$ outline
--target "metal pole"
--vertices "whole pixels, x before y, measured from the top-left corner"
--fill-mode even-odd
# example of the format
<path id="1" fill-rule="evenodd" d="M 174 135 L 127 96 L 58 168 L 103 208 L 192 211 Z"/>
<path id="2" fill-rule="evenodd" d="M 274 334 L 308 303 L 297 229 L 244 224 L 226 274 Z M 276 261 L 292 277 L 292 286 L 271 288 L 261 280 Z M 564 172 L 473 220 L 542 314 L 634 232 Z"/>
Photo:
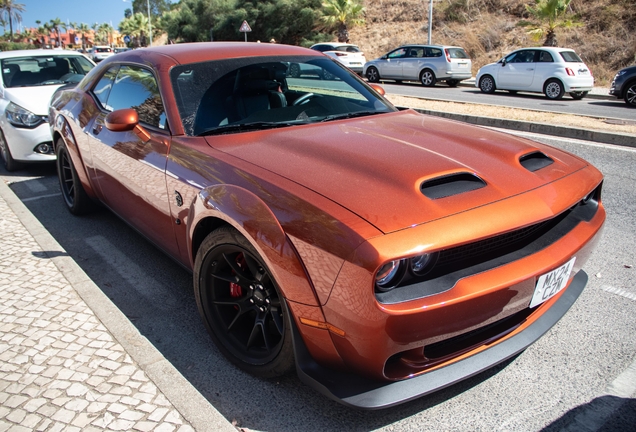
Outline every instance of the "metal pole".
<path id="1" fill-rule="evenodd" d="M 149 35 L 150 45 L 148 46 L 152 46 L 152 29 L 151 20 L 150 9 L 149 0 L 147 0 L 148 19 Z"/>
<path id="2" fill-rule="evenodd" d="M 430 46 L 432 39 L 432 25 L 433 5 L 433 0 L 430 0 L 429 4 L 428 23 L 428 42 L 427 42 Z"/>

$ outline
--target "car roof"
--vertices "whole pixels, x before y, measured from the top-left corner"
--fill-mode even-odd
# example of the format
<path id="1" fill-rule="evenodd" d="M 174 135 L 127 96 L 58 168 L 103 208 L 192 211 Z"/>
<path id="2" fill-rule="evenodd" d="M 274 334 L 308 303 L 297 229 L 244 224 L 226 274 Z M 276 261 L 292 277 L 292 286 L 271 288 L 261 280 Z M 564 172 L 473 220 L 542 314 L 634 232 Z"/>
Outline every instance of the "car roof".
<path id="1" fill-rule="evenodd" d="M 237 42 L 196 42 L 194 43 L 172 44 L 126 51 L 118 54 L 117 58 L 111 57 L 105 61 L 109 63 L 113 61 L 120 62 L 129 59 L 136 61 L 140 55 L 154 58 L 157 55 L 170 57 L 177 64 L 185 64 L 241 57 L 280 56 L 284 55 L 291 56 L 322 56 L 322 54 L 307 48 L 281 44 L 273 44 Z"/>
<path id="2" fill-rule="evenodd" d="M 319 43 L 312 45 L 312 47 L 324 45 L 337 46 L 335 47 L 350 46 L 358 47 L 358 45 L 354 44 L 347 43 L 331 42 L 322 42 L 324 43 Z"/>
<path id="3" fill-rule="evenodd" d="M 570 48 L 554 47 L 539 46 L 535 47 L 526 47 L 511 51 L 512 52 L 513 52 L 524 50 L 541 50 L 554 52 L 575 51 L 575 50 Z"/>
<path id="4" fill-rule="evenodd" d="M 78 56 L 82 56 L 84 55 L 76 51 L 71 50 L 51 49 L 46 50 L 42 49 L 35 49 L 31 50 L 22 50 L 6 51 L 0 52 L 0 59 L 20 57 L 29 56 L 40 56 L 47 57 L 59 55 Z"/>
<path id="5" fill-rule="evenodd" d="M 396 49 L 408 47 L 431 47 L 444 49 L 445 48 L 454 48 L 463 49 L 462 47 L 458 46 L 444 45 L 430 44 L 404 44 L 397 48 Z"/>

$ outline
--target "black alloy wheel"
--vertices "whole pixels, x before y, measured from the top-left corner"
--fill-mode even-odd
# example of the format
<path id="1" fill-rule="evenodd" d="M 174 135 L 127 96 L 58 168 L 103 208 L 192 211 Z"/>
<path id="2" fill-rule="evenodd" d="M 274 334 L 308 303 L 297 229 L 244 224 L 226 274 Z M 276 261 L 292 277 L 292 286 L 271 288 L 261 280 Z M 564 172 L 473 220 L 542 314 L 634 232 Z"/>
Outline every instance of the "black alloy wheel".
<path id="1" fill-rule="evenodd" d="M 65 143 L 61 138 L 57 140 L 56 149 L 56 166 L 60 188 L 67 208 L 73 215 L 79 215 L 87 213 L 93 209 L 93 202 L 87 194 L 78 176 Z"/>
<path id="2" fill-rule="evenodd" d="M 295 78 L 301 77 L 300 76 L 300 68 L 299 64 L 295 63 L 291 63 L 289 67 L 289 73 L 290 77 Z"/>
<path id="3" fill-rule="evenodd" d="M 287 307 L 276 286 L 275 282 L 253 246 L 237 231 L 228 227 L 223 227 L 209 234 L 200 247 L 196 258 L 194 280 L 197 305 L 209 333 L 219 349 L 230 361 L 242 369 L 254 375 L 266 378 L 284 375 L 294 369 L 294 358 Z"/>
<path id="4" fill-rule="evenodd" d="M 636 107 L 636 82 L 632 82 L 626 89 L 624 99 L 627 105 L 631 107 Z"/>
<path id="5" fill-rule="evenodd" d="M 20 169 L 23 165 L 16 161 L 15 161 L 12 156 L 4 135 L 2 131 L 0 131 L 0 156 L 2 159 L 6 170 L 10 172 Z"/>
<path id="6" fill-rule="evenodd" d="M 366 72 L 366 76 L 369 82 L 374 83 L 376 83 L 380 81 L 380 77 L 378 69 L 372 66 L 368 68 Z"/>

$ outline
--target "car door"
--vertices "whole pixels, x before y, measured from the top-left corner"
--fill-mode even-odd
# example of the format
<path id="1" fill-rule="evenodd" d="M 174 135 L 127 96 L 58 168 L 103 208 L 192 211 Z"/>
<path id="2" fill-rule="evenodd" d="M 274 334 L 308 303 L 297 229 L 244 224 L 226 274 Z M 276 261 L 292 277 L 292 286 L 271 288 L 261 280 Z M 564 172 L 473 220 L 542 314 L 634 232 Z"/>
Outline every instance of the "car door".
<path id="1" fill-rule="evenodd" d="M 170 139 L 165 112 L 155 76 L 148 68 L 132 65 L 115 65 L 109 69 L 95 85 L 93 93 L 102 108 L 89 130 L 91 153 L 95 178 L 105 204 L 153 242 L 174 256 L 179 255 L 172 225 L 165 175 Z M 140 124 L 149 136 L 139 136 L 133 131 L 114 132 L 107 129 L 104 119 L 111 111 L 130 107 L 138 112 Z"/>
<path id="2" fill-rule="evenodd" d="M 546 80 L 554 75 L 556 71 L 556 65 L 553 56 L 550 52 L 542 50 L 537 50 L 537 59 L 532 87 L 532 91 L 543 92 L 543 85 Z"/>
<path id="3" fill-rule="evenodd" d="M 403 61 L 406 56 L 407 49 L 404 46 L 393 51 L 386 55 L 386 58 L 382 59 L 379 64 L 380 75 L 385 78 L 389 78 L 402 79 L 402 65 Z"/>
<path id="4" fill-rule="evenodd" d="M 423 47 L 407 47 L 405 57 L 402 61 L 402 78 L 409 80 L 419 80 L 419 75 L 420 67 L 422 60 L 425 51 Z"/>
<path id="5" fill-rule="evenodd" d="M 533 81 L 536 67 L 535 58 L 535 50 L 521 50 L 512 53 L 505 58 L 498 71 L 497 82 L 497 87 L 512 90 L 519 90 L 530 89 Z"/>

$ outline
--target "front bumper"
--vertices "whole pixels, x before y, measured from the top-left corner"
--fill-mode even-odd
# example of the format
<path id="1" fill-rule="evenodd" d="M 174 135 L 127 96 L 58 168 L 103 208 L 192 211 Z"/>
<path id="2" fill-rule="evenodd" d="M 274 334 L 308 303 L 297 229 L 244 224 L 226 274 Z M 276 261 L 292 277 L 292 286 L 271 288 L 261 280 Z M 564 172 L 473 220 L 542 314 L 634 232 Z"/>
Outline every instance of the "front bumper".
<path id="1" fill-rule="evenodd" d="M 55 153 L 45 154 L 38 153 L 34 149 L 40 144 L 48 144 L 52 146 L 52 139 L 49 125 L 46 121 L 34 128 L 21 128 L 15 127 L 4 120 L 1 126 L 8 146 L 12 156 L 16 161 L 25 162 L 37 162 L 52 161 L 56 159 Z"/>
<path id="2" fill-rule="evenodd" d="M 386 408 L 409 401 L 444 388 L 479 373 L 516 355 L 536 341 L 561 319 L 580 295 L 588 280 L 587 274 L 581 269 L 567 287 L 549 309 L 523 330 L 487 349 L 448 365 L 409 379 L 393 382 L 382 382 L 370 380 L 350 373 L 335 371 L 319 365 L 311 356 L 293 320 L 292 320 L 292 333 L 298 376 L 303 382 L 329 398 L 348 406 L 364 409 L 377 409 Z"/>

